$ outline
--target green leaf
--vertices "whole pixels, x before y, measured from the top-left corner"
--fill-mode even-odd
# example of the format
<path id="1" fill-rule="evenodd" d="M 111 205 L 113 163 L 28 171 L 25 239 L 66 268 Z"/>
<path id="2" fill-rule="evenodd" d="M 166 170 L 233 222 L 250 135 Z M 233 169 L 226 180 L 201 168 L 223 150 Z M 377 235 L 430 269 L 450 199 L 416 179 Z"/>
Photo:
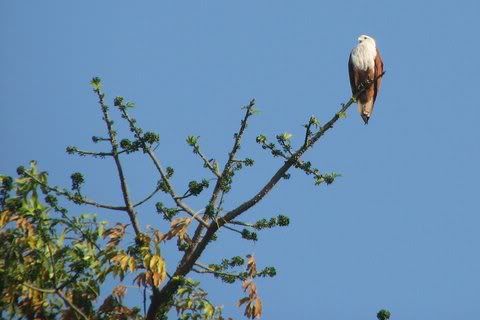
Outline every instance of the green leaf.
<path id="1" fill-rule="evenodd" d="M 90 83 L 94 91 L 98 91 L 101 90 L 102 85 L 101 83 L 101 79 L 99 77 L 96 77 L 92 78 L 92 79 Z"/>
<path id="2" fill-rule="evenodd" d="M 339 112 L 338 115 L 340 119 L 345 119 L 347 117 L 347 113 L 345 112 Z"/>

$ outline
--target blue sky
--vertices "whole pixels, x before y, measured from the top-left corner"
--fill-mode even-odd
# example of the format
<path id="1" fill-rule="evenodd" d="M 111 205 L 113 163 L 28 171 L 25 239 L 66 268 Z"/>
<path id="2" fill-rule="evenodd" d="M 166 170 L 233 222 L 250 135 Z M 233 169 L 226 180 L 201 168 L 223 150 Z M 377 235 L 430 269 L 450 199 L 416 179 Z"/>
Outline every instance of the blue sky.
<path id="1" fill-rule="evenodd" d="M 211 1 L 146 1 L 136 5 L 129 1 L 84 1 L 74 4 L 66 1 L 16 2 L 0 1 L 0 115 L 1 173 L 13 174 L 16 167 L 35 158 L 54 184 L 69 185 L 69 174 L 81 170 L 87 178 L 86 194 L 110 204 L 121 200 L 111 161 L 80 159 L 64 154 L 67 144 L 94 150 L 89 137 L 105 133 L 96 103 L 88 83 L 92 76 L 101 76 L 109 99 L 119 95 L 136 102 L 135 116 L 145 128 L 159 132 L 162 141 L 157 152 L 165 165 L 173 165 L 177 171 L 174 181 L 180 191 L 191 178 L 209 177 L 184 142 L 188 134 L 200 135 L 202 148 L 209 156 L 224 160 L 241 116 L 240 107 L 255 97 L 261 113 L 251 121 L 241 154 L 256 159 L 256 167 L 243 171 L 227 198 L 226 208 L 232 208 L 257 191 L 281 163 L 270 157 L 253 142 L 259 132 L 271 137 L 286 130 L 301 142 L 303 124 L 311 114 L 326 122 L 350 95 L 347 68 L 348 55 L 360 33 L 375 36 L 384 59 L 387 72 L 370 125 L 364 126 L 355 108 L 305 156 L 322 170 L 342 173 L 335 185 L 315 187 L 309 177 L 294 171 L 291 179 L 278 186 L 265 201 L 244 216 L 246 222 L 284 213 L 291 217 L 290 228 L 259 233 L 260 242 L 252 245 L 225 231 L 201 260 L 208 264 L 223 256 L 254 253 L 260 266 L 276 265 L 278 277 L 258 282 L 266 319 L 373 319 L 380 308 L 390 308 L 394 319 L 450 319 L 477 316 L 480 310 L 479 196 L 478 183 L 480 176 L 478 73 L 480 67 L 478 35 L 480 3 L 473 1 L 334 1 Z M 156 180 L 148 160 L 134 155 L 125 161 L 131 190 L 137 199 L 150 191 Z M 241 294 L 240 284 L 224 285 L 208 277 L 199 278 L 215 302 L 224 305 L 226 314 L 240 319 L 240 310 L 234 305 Z M 150 224 L 166 229 L 167 225 L 154 213 L 154 202 L 138 210 L 144 226 Z M 121 219 L 117 214 L 77 206 L 71 213 L 95 212 L 109 221 Z M 136 290 L 131 290 L 130 301 L 135 302 Z M 162 195 L 154 201 L 166 201 Z"/>

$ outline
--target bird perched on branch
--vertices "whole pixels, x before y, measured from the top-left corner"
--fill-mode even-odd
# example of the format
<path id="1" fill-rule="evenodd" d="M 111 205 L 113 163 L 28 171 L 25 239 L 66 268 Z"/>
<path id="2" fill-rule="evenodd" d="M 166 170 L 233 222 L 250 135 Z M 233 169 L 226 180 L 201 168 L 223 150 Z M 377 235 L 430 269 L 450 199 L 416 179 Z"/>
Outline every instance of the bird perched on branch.
<path id="1" fill-rule="evenodd" d="M 348 64 L 351 89 L 354 96 L 360 91 L 362 86 L 370 81 L 374 81 L 364 89 L 356 98 L 359 112 L 365 124 L 367 124 L 372 114 L 377 95 L 380 89 L 383 72 L 383 61 L 375 41 L 372 37 L 365 35 L 361 35 L 358 39 L 358 45 L 351 51 Z"/>

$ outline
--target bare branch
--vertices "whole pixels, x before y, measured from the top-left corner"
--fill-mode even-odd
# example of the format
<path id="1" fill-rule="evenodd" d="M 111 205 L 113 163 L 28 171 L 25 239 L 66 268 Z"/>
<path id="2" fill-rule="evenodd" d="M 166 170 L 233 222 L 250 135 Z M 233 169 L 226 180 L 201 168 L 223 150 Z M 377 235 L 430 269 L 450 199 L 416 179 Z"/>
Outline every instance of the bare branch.
<path id="1" fill-rule="evenodd" d="M 101 158 L 109 157 L 113 157 L 113 153 L 111 152 L 98 152 L 82 150 L 71 146 L 66 148 L 67 153 L 72 154 L 76 154 L 80 156 L 91 156 L 96 158 L 100 157 Z M 123 153 L 127 153 L 127 150 L 121 150 L 116 153 L 119 155 Z M 110 139 L 106 139 L 105 141 L 110 141 Z"/>
<path id="2" fill-rule="evenodd" d="M 255 228 L 255 225 L 250 223 L 241 222 L 241 221 L 232 220 L 232 221 L 227 222 L 230 224 L 238 225 L 248 227 Z"/>
<path id="3" fill-rule="evenodd" d="M 236 229 L 228 226 L 225 224 L 222 226 L 227 229 L 235 232 L 240 234 L 241 235 L 242 235 L 242 231 Z"/>
<path id="4" fill-rule="evenodd" d="M 67 147 L 66 151 L 70 154 L 76 154 L 80 156 L 88 156 L 99 157 L 103 158 L 109 156 L 113 156 L 113 153 L 111 152 L 98 152 L 81 150 L 75 147 L 73 147 L 69 146 L 71 147 Z"/>
<path id="5" fill-rule="evenodd" d="M 149 200 L 159 191 L 160 191 L 160 187 L 158 185 L 155 190 L 149 195 L 145 198 L 137 203 L 133 205 L 133 207 L 137 207 L 143 204 Z"/>

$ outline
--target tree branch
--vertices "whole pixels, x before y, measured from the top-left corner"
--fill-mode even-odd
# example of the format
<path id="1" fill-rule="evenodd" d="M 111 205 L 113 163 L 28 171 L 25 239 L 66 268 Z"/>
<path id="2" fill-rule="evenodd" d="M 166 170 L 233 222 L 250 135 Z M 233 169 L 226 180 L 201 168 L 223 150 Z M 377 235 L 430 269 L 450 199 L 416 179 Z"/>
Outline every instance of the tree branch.
<path id="1" fill-rule="evenodd" d="M 357 97 L 378 79 L 384 75 L 383 73 L 374 79 L 366 82 L 360 90 L 344 104 L 342 104 L 340 110 L 323 126 L 301 147 L 281 166 L 261 190 L 251 198 L 236 208 L 228 212 L 222 218 L 217 218 L 215 222 L 210 224 L 203 238 L 198 237 L 199 241 L 193 250 L 187 251 L 182 258 L 172 278 L 185 276 L 191 271 L 195 263 L 201 255 L 212 238 L 220 227 L 231 221 L 263 199 L 273 188 L 280 180 L 290 168 L 296 164 L 302 155 L 310 148 L 340 119 L 340 115 L 347 111 L 350 106 L 355 102 Z M 180 285 L 178 281 L 169 280 L 161 290 L 154 288 L 150 306 L 147 315 L 146 320 L 154 320 L 157 314 L 167 312 L 171 304 L 172 298 Z M 229 163 L 234 157 L 234 155 L 229 157 Z M 246 124 L 242 120 L 242 127 Z M 235 141 L 239 140 L 239 136 L 237 136 Z M 199 225 L 197 231 L 201 229 Z"/>
<path id="2" fill-rule="evenodd" d="M 255 105 L 255 101 L 253 98 L 248 105 L 244 108 L 246 109 L 244 117 L 241 122 L 240 127 L 238 131 L 234 136 L 235 137 L 233 146 L 229 154 L 228 159 L 220 176 L 220 178 L 218 178 L 211 196 L 208 206 L 212 208 L 215 208 L 220 193 L 223 185 L 227 176 L 231 174 L 231 169 L 233 162 L 234 164 L 236 154 L 239 150 L 242 137 L 247 126 L 248 119 L 253 113 L 253 109 Z M 195 231 L 194 235 L 192 239 L 192 245 L 190 251 L 194 249 L 198 242 L 205 226 L 199 225 Z M 204 214 L 203 219 L 208 221 L 208 216 Z"/>
<path id="3" fill-rule="evenodd" d="M 82 196 L 80 200 L 74 196 L 69 192 L 64 189 L 57 187 L 52 187 L 25 171 L 22 173 L 26 175 L 30 178 L 43 187 L 59 196 L 63 196 L 69 200 L 76 203 L 81 204 L 85 204 L 93 206 L 99 208 L 107 209 L 117 211 L 126 211 L 126 207 L 121 206 L 117 206 L 102 204 L 96 202 L 88 199 Z"/>
<path id="4" fill-rule="evenodd" d="M 361 90 L 356 93 L 353 97 L 351 97 L 347 103 L 342 105 L 341 109 L 324 125 L 308 140 L 308 142 L 301 147 L 290 157 L 288 159 L 283 166 L 278 169 L 277 171 L 261 190 L 255 195 L 253 197 L 236 208 L 226 213 L 223 217 L 219 219 L 221 224 L 226 223 L 234 219 L 244 212 L 249 209 L 264 198 L 278 182 L 292 166 L 299 162 L 301 156 L 319 140 L 329 129 L 333 128 L 333 125 L 340 119 L 340 115 L 347 111 L 350 106 L 356 101 L 357 97 L 378 79 L 386 73 L 384 72 L 373 80 L 366 82 Z"/>
<path id="5" fill-rule="evenodd" d="M 213 274 L 219 276 L 233 277 L 241 279 L 241 275 L 236 273 L 232 273 L 217 271 L 212 269 L 207 266 L 200 263 L 195 263 L 195 267 L 196 266 L 202 269 L 203 270 L 193 269 L 192 270 L 192 271 L 202 274 Z"/>
<path id="6" fill-rule="evenodd" d="M 128 215 L 133 228 L 137 237 L 141 233 L 135 211 L 130 199 L 127 185 L 122 166 L 119 158 L 118 145 L 116 138 L 116 132 L 112 129 L 113 121 L 110 120 L 108 112 L 108 108 L 104 102 L 104 94 L 100 92 L 100 88 L 95 88 L 94 91 L 97 95 L 99 104 L 100 104 L 103 115 L 103 119 L 106 125 L 108 131 L 110 142 L 112 149 L 111 153 L 114 159 L 121 186 L 122 193 L 126 207 L 126 211 Z"/>
<path id="7" fill-rule="evenodd" d="M 89 317 L 82 312 L 73 302 L 64 295 L 61 291 L 57 290 L 55 293 L 68 305 L 79 315 L 84 319 L 87 320 L 89 320 Z"/>
<path id="8" fill-rule="evenodd" d="M 37 287 L 31 284 L 25 282 L 23 285 L 33 290 L 35 290 L 44 293 L 51 294 L 55 294 L 57 295 L 70 307 L 80 316 L 85 320 L 89 320 L 89 317 L 82 312 L 78 307 L 63 294 L 60 290 L 56 289 L 46 289 Z"/>
<path id="9" fill-rule="evenodd" d="M 204 166 L 210 170 L 218 179 L 221 178 L 221 174 L 218 171 L 218 167 L 217 169 L 213 167 L 210 161 L 204 156 L 199 147 L 194 148 L 194 153 L 198 154 L 201 159 L 203 160 L 204 164 Z"/>
<path id="10" fill-rule="evenodd" d="M 198 216 L 194 210 L 181 200 L 181 197 L 178 196 L 174 190 L 165 171 L 161 165 L 158 159 L 151 149 L 144 141 L 141 134 L 128 114 L 124 106 L 120 106 L 119 108 L 122 113 L 123 117 L 127 120 L 136 138 L 142 143 L 142 147 L 145 152 L 149 156 L 160 175 L 162 179 L 166 184 L 168 193 L 176 204 L 179 207 L 188 214 L 194 218 L 202 225 L 208 228 L 208 225 L 202 218 Z"/>
<path id="11" fill-rule="evenodd" d="M 137 203 L 133 205 L 133 207 L 137 207 L 143 204 L 149 200 L 159 191 L 160 191 L 160 187 L 158 185 L 155 190 L 149 195 L 145 198 Z"/>

